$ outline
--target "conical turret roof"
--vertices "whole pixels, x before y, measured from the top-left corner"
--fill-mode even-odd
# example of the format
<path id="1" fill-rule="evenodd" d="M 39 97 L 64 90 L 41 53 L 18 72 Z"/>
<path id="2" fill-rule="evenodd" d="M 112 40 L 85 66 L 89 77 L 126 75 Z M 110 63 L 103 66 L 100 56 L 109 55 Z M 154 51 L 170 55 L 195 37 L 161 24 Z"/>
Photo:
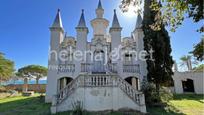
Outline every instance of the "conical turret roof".
<path id="1" fill-rule="evenodd" d="M 101 2 L 101 0 L 99 0 L 98 7 L 98 9 L 103 9 Z"/>
<path id="2" fill-rule="evenodd" d="M 82 8 L 82 11 L 80 19 L 77 27 L 86 27 L 86 24 L 84 16 L 84 10 Z"/>
<path id="3" fill-rule="evenodd" d="M 136 24 L 135 29 L 141 28 L 142 26 L 142 18 L 139 12 L 138 14 Z"/>
<path id="4" fill-rule="evenodd" d="M 60 9 L 58 9 L 57 14 L 53 23 L 52 26 L 53 27 L 63 28 L 61 17 Z"/>
<path id="5" fill-rule="evenodd" d="M 113 28 L 118 28 L 119 27 L 120 29 L 120 25 L 117 17 L 116 10 L 114 8 L 114 13 L 112 25 Z"/>

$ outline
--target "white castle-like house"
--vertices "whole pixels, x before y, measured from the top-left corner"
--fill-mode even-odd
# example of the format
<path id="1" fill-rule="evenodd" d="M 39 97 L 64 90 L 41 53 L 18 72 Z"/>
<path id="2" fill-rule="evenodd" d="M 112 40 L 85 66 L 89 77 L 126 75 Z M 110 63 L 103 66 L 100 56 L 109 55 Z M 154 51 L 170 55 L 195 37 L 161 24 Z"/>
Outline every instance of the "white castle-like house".
<path id="1" fill-rule="evenodd" d="M 143 41 L 143 32 L 141 27 L 142 23 L 142 17 L 139 13 L 136 21 L 136 25 L 130 37 L 121 38 L 122 27 L 120 26 L 115 9 L 112 24 L 109 30 L 109 34 L 107 31 L 109 25 L 109 21 L 103 17 L 104 11 L 100 0 L 96 12 L 96 18 L 90 21 L 93 31 L 93 37 L 90 42 L 87 41 L 87 37 L 89 30 L 86 25 L 83 10 L 78 24 L 76 28 L 77 33 L 76 37 L 71 37 L 66 35 L 63 28 L 60 11 L 58 10 L 56 17 L 53 24 L 50 28 L 51 33 L 50 48 L 51 53 L 50 54 L 48 75 L 47 79 L 46 96 L 45 100 L 52 103 L 51 112 L 53 113 L 72 110 L 74 103 L 80 103 L 84 110 L 91 111 L 99 111 L 112 110 L 116 111 L 122 109 L 135 110 L 146 114 L 146 108 L 144 94 L 140 91 L 142 83 L 146 76 L 146 62 L 141 60 L 134 60 L 138 55 L 128 53 L 131 51 L 139 52 L 144 50 Z M 74 55 L 80 56 L 79 51 L 83 52 L 89 51 L 85 57 L 85 58 L 78 60 L 73 59 Z M 111 52 L 120 49 L 120 52 L 125 52 L 117 59 Z M 63 59 L 60 59 L 56 54 L 61 54 Z"/>

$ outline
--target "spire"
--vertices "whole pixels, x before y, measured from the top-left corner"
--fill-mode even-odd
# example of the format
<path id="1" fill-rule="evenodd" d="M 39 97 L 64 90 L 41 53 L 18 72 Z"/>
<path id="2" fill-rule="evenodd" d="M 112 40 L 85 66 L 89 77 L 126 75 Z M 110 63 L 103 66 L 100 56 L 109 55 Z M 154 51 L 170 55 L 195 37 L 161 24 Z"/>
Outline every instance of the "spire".
<path id="1" fill-rule="evenodd" d="M 84 9 L 82 9 L 82 11 L 80 19 L 77 27 L 86 27 L 86 24 L 84 16 Z"/>
<path id="2" fill-rule="evenodd" d="M 60 9 L 58 9 L 57 14 L 56 16 L 53 24 L 52 27 L 56 27 L 63 28 L 62 22 L 61 18 Z"/>
<path id="3" fill-rule="evenodd" d="M 138 29 L 142 27 L 142 18 L 140 14 L 138 13 L 136 24 L 135 29 Z"/>
<path id="4" fill-rule="evenodd" d="M 114 13 L 112 25 L 113 28 L 118 28 L 119 27 L 120 29 L 120 25 L 117 17 L 116 10 L 117 9 L 114 9 Z"/>
<path id="5" fill-rule="evenodd" d="M 102 7 L 101 0 L 99 0 L 98 7 L 98 9 L 104 9 Z"/>
<path id="6" fill-rule="evenodd" d="M 99 0 L 98 7 L 96 10 L 97 19 L 98 18 L 103 18 L 104 10 L 102 7 L 101 0 Z"/>

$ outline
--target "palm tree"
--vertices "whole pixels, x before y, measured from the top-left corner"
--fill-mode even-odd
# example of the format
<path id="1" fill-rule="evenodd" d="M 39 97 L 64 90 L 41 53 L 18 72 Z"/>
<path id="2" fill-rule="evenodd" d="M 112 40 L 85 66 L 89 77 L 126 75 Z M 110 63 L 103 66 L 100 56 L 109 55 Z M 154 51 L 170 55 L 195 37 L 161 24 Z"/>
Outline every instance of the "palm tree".
<path id="1" fill-rule="evenodd" d="M 187 55 L 185 55 L 181 57 L 180 60 L 182 61 L 180 66 L 184 66 L 187 67 L 187 70 L 190 71 L 192 70 L 192 64 L 198 65 L 196 64 L 198 64 L 197 61 L 192 61 L 191 56 Z"/>

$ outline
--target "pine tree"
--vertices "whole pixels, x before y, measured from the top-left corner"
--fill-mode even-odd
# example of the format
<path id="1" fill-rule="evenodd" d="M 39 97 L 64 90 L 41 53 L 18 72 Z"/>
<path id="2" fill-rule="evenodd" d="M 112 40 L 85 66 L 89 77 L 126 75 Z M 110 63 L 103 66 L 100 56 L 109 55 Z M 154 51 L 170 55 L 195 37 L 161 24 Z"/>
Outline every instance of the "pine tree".
<path id="1" fill-rule="evenodd" d="M 154 83 L 156 86 L 156 91 L 158 95 L 159 95 L 160 86 L 165 85 L 166 85 L 171 82 L 171 76 L 173 75 L 172 68 L 173 64 L 173 60 L 171 55 L 171 51 L 170 38 L 166 29 L 164 25 L 162 25 L 160 30 L 156 31 L 149 25 L 151 25 L 155 23 L 155 19 L 158 13 L 150 8 L 151 2 L 156 2 L 153 0 L 145 0 L 145 4 L 144 17 L 143 23 L 144 39 L 144 47 L 147 52 L 148 56 L 146 56 L 147 68 L 148 72 L 147 77 L 148 81 Z M 152 50 L 154 51 L 152 57 L 153 57 L 153 61 L 150 57 L 150 50 Z"/>

